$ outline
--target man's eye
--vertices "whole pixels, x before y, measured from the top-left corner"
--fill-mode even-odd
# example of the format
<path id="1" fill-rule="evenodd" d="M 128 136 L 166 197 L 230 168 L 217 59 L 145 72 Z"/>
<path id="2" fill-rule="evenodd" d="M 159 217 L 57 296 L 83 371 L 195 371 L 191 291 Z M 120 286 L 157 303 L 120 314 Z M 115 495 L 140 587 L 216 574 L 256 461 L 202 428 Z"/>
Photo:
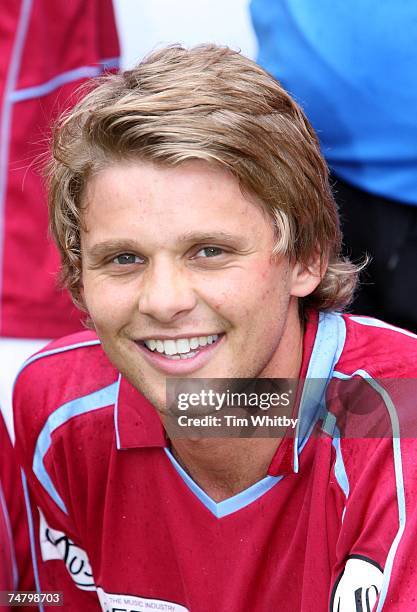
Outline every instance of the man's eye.
<path id="1" fill-rule="evenodd" d="M 142 262 L 141 258 L 136 255 L 128 253 L 124 253 L 117 256 L 112 260 L 112 263 L 115 263 L 119 265 L 126 265 L 138 263 L 142 263 Z"/>
<path id="2" fill-rule="evenodd" d="M 219 248 L 220 247 L 208 246 L 210 247 L 205 247 L 201 249 L 197 252 L 196 257 L 201 257 L 205 258 L 214 257 L 221 255 L 224 253 L 223 249 Z"/>

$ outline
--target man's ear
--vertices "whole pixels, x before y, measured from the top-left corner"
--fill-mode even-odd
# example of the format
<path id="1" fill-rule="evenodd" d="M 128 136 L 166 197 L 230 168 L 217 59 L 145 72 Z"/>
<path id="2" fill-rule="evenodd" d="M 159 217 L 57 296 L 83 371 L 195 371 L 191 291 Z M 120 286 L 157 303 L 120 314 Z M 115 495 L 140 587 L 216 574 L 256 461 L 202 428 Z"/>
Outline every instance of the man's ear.
<path id="1" fill-rule="evenodd" d="M 300 262 L 295 263 L 292 270 L 291 295 L 295 297 L 305 297 L 313 292 L 317 287 L 321 281 L 327 266 L 318 252 L 311 257 L 311 258 L 307 265 Z"/>

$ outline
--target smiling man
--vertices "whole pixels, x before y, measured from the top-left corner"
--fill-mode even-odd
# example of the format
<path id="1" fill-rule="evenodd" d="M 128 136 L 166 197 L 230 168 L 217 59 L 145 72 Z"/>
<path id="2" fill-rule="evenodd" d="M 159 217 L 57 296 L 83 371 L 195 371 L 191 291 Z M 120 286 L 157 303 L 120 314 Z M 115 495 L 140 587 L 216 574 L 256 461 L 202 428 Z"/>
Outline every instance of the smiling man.
<path id="1" fill-rule="evenodd" d="M 166 399 L 166 376 L 184 377 L 191 375 L 208 378 L 296 377 L 299 373 L 302 349 L 302 331 L 295 297 L 310 294 L 320 282 L 318 261 L 313 261 L 310 270 L 283 257 L 272 258 L 276 235 L 272 221 L 259 200 L 243 193 L 236 178 L 226 169 L 198 160 L 191 160 L 173 167 L 138 160 L 119 162 L 104 169 L 89 181 L 85 195 L 86 209 L 80 247 L 83 254 L 82 297 L 106 352 L 117 368 L 163 412 Z"/>
<path id="2" fill-rule="evenodd" d="M 133 70 L 101 79 L 56 129 L 50 171 L 51 229 L 63 257 L 63 278 L 77 304 L 88 312 L 92 330 L 56 341 L 27 362 L 15 386 L 16 443 L 29 480 L 40 588 L 64 591 L 64 610 L 132 611 L 148 609 L 201 612 L 370 610 L 378 598 L 378 609 L 406 609 L 414 590 L 406 568 L 414 547 L 405 523 L 414 520 L 414 444 L 399 440 L 393 400 L 383 380 L 415 376 L 416 336 L 375 320 L 339 314 L 352 297 L 358 269 L 339 255 L 341 242 L 337 213 L 317 140 L 301 110 L 275 80 L 255 64 L 227 48 L 204 46 L 189 50 L 173 47 L 155 52 Z M 193 379 L 301 379 L 293 411 L 296 434 L 267 437 L 171 437 L 167 432 L 167 384 L 178 378 L 188 383 Z M 358 434 L 342 440 L 337 426 L 351 409 L 356 415 L 379 400 L 388 432 L 365 440 Z M 361 385 L 347 399 L 334 382 L 363 380 L 365 403 L 360 403 Z"/>

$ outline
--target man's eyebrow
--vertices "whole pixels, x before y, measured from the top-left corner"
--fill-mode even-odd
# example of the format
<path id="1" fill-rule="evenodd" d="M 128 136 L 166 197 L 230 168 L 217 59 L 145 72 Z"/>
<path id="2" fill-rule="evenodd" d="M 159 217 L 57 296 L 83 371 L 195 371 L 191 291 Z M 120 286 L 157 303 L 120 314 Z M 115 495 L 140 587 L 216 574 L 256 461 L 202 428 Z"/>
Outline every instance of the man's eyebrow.
<path id="1" fill-rule="evenodd" d="M 137 242 L 130 239 L 124 240 L 109 240 L 97 243 L 86 249 L 85 254 L 89 257 L 87 258 L 98 260 L 106 256 L 110 253 L 121 251 L 137 251 L 139 246 Z"/>
<path id="2" fill-rule="evenodd" d="M 179 236 L 179 240 L 182 242 L 191 243 L 214 242 L 220 241 L 226 243 L 234 243 L 244 240 L 244 236 L 237 234 L 232 234 L 225 232 L 220 231 L 218 232 L 188 232 L 184 233 Z"/>

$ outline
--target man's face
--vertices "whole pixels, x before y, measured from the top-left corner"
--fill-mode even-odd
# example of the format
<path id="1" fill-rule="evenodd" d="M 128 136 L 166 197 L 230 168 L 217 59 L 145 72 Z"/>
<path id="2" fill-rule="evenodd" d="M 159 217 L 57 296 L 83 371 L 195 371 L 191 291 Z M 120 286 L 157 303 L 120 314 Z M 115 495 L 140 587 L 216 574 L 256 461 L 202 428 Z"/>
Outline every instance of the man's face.
<path id="1" fill-rule="evenodd" d="M 81 236 L 83 296 L 105 351 L 115 366 L 162 412 L 165 405 L 165 382 L 167 377 L 230 378 L 249 378 L 261 376 L 288 376 L 298 374 L 288 370 L 299 347 L 300 328 L 297 315 L 297 301 L 292 295 L 295 282 L 294 268 L 286 258 L 271 258 L 275 237 L 272 222 L 262 208 L 243 195 L 235 178 L 225 170 L 201 161 L 192 161 L 172 168 L 142 162 L 119 162 L 102 171 L 90 180 L 86 195 L 85 230 Z"/>

